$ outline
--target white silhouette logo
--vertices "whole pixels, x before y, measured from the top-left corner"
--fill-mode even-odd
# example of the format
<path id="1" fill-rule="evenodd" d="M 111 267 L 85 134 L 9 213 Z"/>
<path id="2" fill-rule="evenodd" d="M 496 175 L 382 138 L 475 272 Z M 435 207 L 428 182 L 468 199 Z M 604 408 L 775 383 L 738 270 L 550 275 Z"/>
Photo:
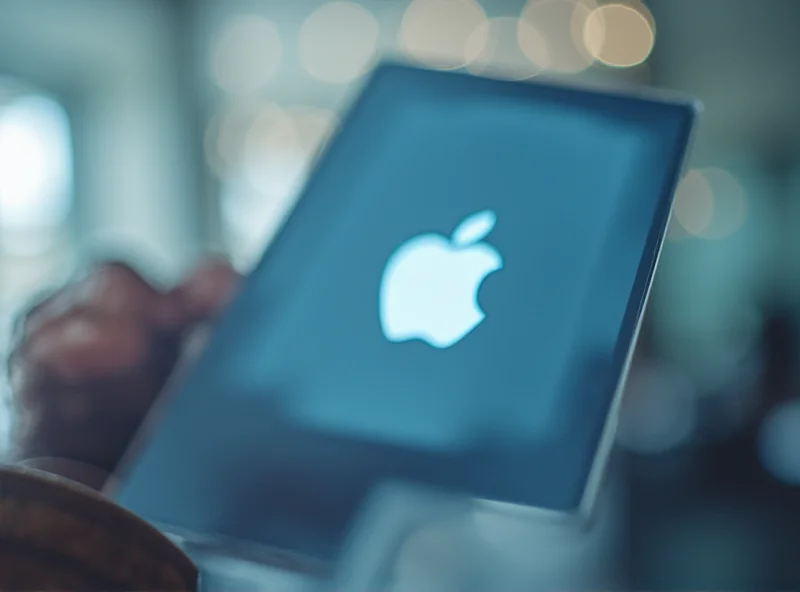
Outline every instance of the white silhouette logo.
<path id="1" fill-rule="evenodd" d="M 490 209 L 466 217 L 457 227 L 450 238 L 437 234 L 426 234 L 415 237 L 402 244 L 389 259 L 383 274 L 379 297 L 380 321 L 384 335 L 389 341 L 398 342 L 419 339 L 439 349 L 451 347 L 460 341 L 483 321 L 486 316 L 476 299 L 481 285 L 487 276 L 503 267 L 503 260 L 495 248 L 481 241 L 495 227 L 496 215 Z"/>

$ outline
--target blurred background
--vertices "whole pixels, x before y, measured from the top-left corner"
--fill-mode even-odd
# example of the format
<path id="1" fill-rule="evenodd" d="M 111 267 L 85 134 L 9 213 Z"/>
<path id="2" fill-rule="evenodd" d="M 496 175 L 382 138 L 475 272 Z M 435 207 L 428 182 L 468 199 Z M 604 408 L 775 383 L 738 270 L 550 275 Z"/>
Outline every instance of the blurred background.
<path id="1" fill-rule="evenodd" d="M 243 271 L 253 264 L 293 204 L 313 159 L 375 62 L 387 56 L 433 67 L 527 79 L 542 75 L 595 85 L 657 87 L 697 97 L 706 105 L 689 167 L 676 196 L 674 214 L 626 395 L 609 485 L 601 500 L 597 527 L 586 533 L 543 533 L 520 562 L 561 574 L 574 589 L 798 589 L 800 585 L 800 334 L 800 195 L 800 3 L 787 0 L 383 0 L 0 0 L 0 317 L 5 351 L 8 323 L 34 293 L 63 281 L 79 266 L 100 253 L 131 253 L 153 278 L 169 283 L 206 251 L 226 252 Z M 8 414 L 0 413 L 0 431 L 8 428 Z"/>

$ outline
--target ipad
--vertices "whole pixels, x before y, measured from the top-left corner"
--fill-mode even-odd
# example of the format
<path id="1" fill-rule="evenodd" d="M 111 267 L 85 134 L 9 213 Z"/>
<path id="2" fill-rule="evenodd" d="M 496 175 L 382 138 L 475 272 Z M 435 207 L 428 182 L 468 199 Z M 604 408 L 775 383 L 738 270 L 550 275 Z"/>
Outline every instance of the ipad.
<path id="1" fill-rule="evenodd" d="M 168 531 L 205 534 L 333 562 L 356 512 L 370 491 L 387 481 L 410 483 L 507 505 L 571 514 L 584 509 L 601 466 L 614 409 L 656 263 L 697 109 L 691 103 L 386 65 L 378 67 L 318 163 L 298 204 L 218 326 L 206 352 L 157 407 L 128 457 L 118 502 Z"/>

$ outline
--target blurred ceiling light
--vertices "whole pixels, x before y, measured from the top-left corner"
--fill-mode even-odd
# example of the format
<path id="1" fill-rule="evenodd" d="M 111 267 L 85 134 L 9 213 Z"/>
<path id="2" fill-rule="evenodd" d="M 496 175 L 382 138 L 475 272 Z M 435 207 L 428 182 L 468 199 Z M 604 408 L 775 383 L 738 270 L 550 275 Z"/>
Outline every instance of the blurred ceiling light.
<path id="1" fill-rule="evenodd" d="M 759 454 L 763 465 L 768 472 L 778 479 L 793 485 L 800 485 L 800 401 L 791 401 L 776 407 L 762 423 L 759 436 Z"/>
<path id="2" fill-rule="evenodd" d="M 307 71 L 314 77 L 325 82 L 336 83 L 348 82 L 360 76 L 369 68 L 375 57 L 379 34 L 379 25 L 374 15 L 360 4 L 346 1 L 337 1 L 324 4 L 311 14 L 302 25 L 299 40 L 300 58 Z"/>
<path id="3" fill-rule="evenodd" d="M 72 165 L 70 126 L 65 112 L 58 103 L 41 96 L 27 96 L 19 99 L 0 110 L 0 227 L 18 230 L 32 230 L 57 226 L 62 223 L 68 214 L 71 205 Z"/>
<path id="4" fill-rule="evenodd" d="M 570 74 L 580 72 L 588 68 L 594 61 L 593 56 L 587 51 L 582 38 L 586 22 L 596 7 L 594 0 L 529 0 L 521 13 L 521 19 L 531 25 L 543 36 L 545 45 L 548 49 L 548 69 L 554 72 Z M 523 45 L 523 51 L 536 63 L 537 53 L 529 54 Z"/>
<path id="5" fill-rule="evenodd" d="M 465 52 L 468 68 L 475 73 L 485 73 L 489 71 L 495 71 L 507 77 L 520 80 L 533 77 L 549 64 L 549 53 L 545 39 L 537 29 L 527 21 L 511 17 L 491 18 L 478 26 L 470 36 L 467 42 Z"/>
<path id="6" fill-rule="evenodd" d="M 716 168 L 707 168 L 689 171 L 679 185 L 673 207 L 673 214 L 684 230 L 691 235 L 708 239 L 720 239 L 731 235 L 742 227 L 747 217 L 747 202 L 744 189 L 729 172 Z M 675 232 L 673 237 L 679 237 L 679 233 Z"/>
<path id="7" fill-rule="evenodd" d="M 406 10 L 401 23 L 398 42 L 401 49 L 412 58 L 431 67 L 441 69 L 457 69 L 468 64 L 466 53 L 468 42 L 471 54 L 479 56 L 488 40 L 488 27 L 484 29 L 487 35 L 483 38 L 474 34 L 487 20 L 486 14 L 480 4 L 474 0 L 413 0 Z"/>
<path id="8" fill-rule="evenodd" d="M 655 40 L 654 20 L 645 6 L 638 2 L 634 4 L 608 4 L 596 7 L 586 19 L 583 30 L 583 41 L 586 48 L 592 56 L 604 64 L 615 67 L 631 67 L 642 63 L 648 58 L 654 46 Z"/>
<path id="9" fill-rule="evenodd" d="M 214 81 L 225 92 L 235 95 L 246 95 L 258 92 L 276 76 L 283 58 L 283 47 L 277 26 L 267 19 L 254 15 L 241 15 L 229 21 L 221 31 L 215 41 L 211 59 L 211 70 Z"/>

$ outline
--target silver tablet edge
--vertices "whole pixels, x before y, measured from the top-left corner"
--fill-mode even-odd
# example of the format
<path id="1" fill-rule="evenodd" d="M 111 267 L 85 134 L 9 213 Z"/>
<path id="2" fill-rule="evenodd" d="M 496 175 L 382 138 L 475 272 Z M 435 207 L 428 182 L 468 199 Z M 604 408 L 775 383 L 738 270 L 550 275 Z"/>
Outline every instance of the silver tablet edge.
<path id="1" fill-rule="evenodd" d="M 670 205 L 667 221 L 656 249 L 656 257 L 643 301 L 642 312 L 638 319 L 624 365 L 615 390 L 580 503 L 575 511 L 564 511 L 477 498 L 473 500 L 487 509 L 503 514 L 586 527 L 591 523 L 598 495 L 601 489 L 613 446 L 622 398 L 653 285 L 653 279 L 659 263 L 673 213 L 672 208 L 675 190 L 689 163 L 690 155 L 697 136 L 697 117 L 703 110 L 702 102 L 673 92 L 649 89 L 644 87 L 619 89 L 607 88 L 600 89 L 584 83 L 547 80 L 547 86 L 577 91 L 581 90 L 609 96 L 638 98 L 691 109 L 693 114 L 689 136 L 678 172 L 673 180 L 673 192 L 669 199 Z M 118 465 L 117 479 L 111 480 L 102 493 L 113 498 L 117 489 L 133 466 L 140 450 L 145 447 L 154 425 L 178 390 L 177 386 L 196 360 L 192 359 L 180 363 L 151 408 Z M 394 60 L 386 60 L 376 66 L 373 70 L 354 91 L 354 96 L 359 97 L 378 72 L 387 67 L 396 66 L 423 71 L 427 69 Z M 312 170 L 325 156 L 342 128 L 338 127 L 312 158 Z M 276 229 L 275 235 L 279 235 L 291 217 L 293 206 L 285 214 Z M 339 121 L 344 121 L 356 105 L 351 103 Z M 185 532 L 187 542 L 202 535 Z M 176 528 L 161 523 L 166 532 L 176 533 Z M 318 564 L 314 558 L 308 557 L 308 564 Z M 251 548 L 258 549 L 260 545 L 245 543 Z"/>

